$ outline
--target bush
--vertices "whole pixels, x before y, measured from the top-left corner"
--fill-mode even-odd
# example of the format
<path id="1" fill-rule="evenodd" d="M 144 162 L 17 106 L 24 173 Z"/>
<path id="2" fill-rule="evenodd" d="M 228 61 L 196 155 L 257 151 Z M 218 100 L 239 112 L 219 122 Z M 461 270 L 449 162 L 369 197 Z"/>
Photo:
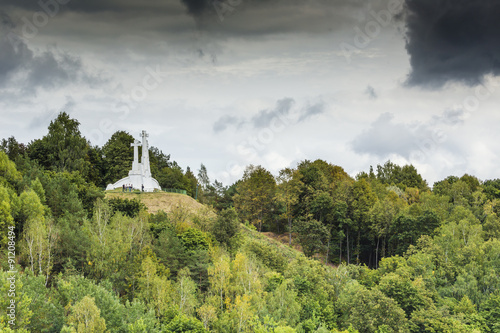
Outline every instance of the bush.
<path id="1" fill-rule="evenodd" d="M 117 198 L 107 200 L 112 208 L 113 212 L 120 211 L 125 215 L 132 218 L 137 216 L 141 210 L 146 208 L 144 204 L 135 198 L 131 200 L 127 199 Z"/>

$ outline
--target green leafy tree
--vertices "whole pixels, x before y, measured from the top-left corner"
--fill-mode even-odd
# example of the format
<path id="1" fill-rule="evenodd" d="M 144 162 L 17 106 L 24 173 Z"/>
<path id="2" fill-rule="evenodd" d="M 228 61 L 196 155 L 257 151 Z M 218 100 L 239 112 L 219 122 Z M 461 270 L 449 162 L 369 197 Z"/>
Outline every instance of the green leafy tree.
<path id="1" fill-rule="evenodd" d="M 327 231 L 326 235 L 327 239 L 325 264 L 329 262 L 329 256 L 331 244 L 333 229 L 335 226 L 334 222 L 335 220 L 335 207 L 334 200 L 328 192 L 321 192 L 316 193 L 311 203 L 311 212 L 314 218 L 316 219 L 324 225 Z"/>
<path id="2" fill-rule="evenodd" d="M 96 305 L 93 298 L 88 296 L 84 296 L 82 300 L 75 304 L 71 308 L 71 312 L 68 318 L 68 325 L 71 329 L 71 332 L 84 333 L 97 333 L 106 332 L 106 324 L 104 319 L 100 315 L 100 309 Z"/>
<path id="3" fill-rule="evenodd" d="M 320 222 L 316 220 L 312 219 L 299 219 L 296 224 L 296 229 L 298 233 L 299 237 L 299 241 L 303 251 L 306 256 L 312 256 L 318 253 L 323 253 L 326 249 L 326 244 L 328 240 L 328 236 L 329 232 L 327 228 Z"/>
<path id="4" fill-rule="evenodd" d="M 191 191 L 191 185 L 190 181 L 184 174 L 181 167 L 175 164 L 170 167 L 166 167 L 160 170 L 159 175 L 158 173 L 157 179 L 162 189 L 179 189 L 189 191 Z"/>
<path id="5" fill-rule="evenodd" d="M 81 223 L 86 214 L 84 207 L 78 193 L 78 189 L 77 185 L 71 182 L 69 173 L 57 173 L 48 179 L 47 183 L 44 187 L 47 205 L 51 210 L 52 214 L 56 219 L 66 215 L 71 217 L 72 219 L 77 220 Z"/>
<path id="6" fill-rule="evenodd" d="M 220 310 L 223 311 L 224 303 L 224 299 L 225 295 L 229 293 L 231 275 L 232 277 L 230 266 L 230 260 L 228 256 L 224 254 L 220 253 L 213 253 L 213 265 L 208 268 L 208 272 L 211 289 L 213 290 L 214 294 L 219 296 L 220 302 Z"/>
<path id="7" fill-rule="evenodd" d="M 178 315 L 166 326 L 164 332 L 169 333 L 204 333 L 208 332 L 200 321 L 192 317 L 188 317 L 184 315 Z"/>
<path id="8" fill-rule="evenodd" d="M 128 322 L 124 320 L 125 316 L 125 307 L 120 301 L 117 294 L 113 289 L 113 287 L 109 281 L 104 281 L 98 284 L 94 281 L 86 278 L 80 275 L 72 275 L 76 272 L 67 271 L 65 275 L 62 274 L 57 280 L 57 293 L 55 299 L 67 310 L 76 304 L 81 302 L 85 296 L 91 296 L 97 308 L 99 309 L 100 315 L 106 322 L 106 332 L 111 332 L 116 333 L 124 331 L 124 327 Z"/>
<path id="9" fill-rule="evenodd" d="M 138 282 L 138 286 L 139 290 L 138 294 L 138 298 L 146 303 L 150 307 L 155 310 L 156 316 L 161 318 L 171 306 L 173 304 L 174 290 L 172 285 L 172 281 L 168 280 L 168 271 L 166 271 L 163 265 L 159 264 L 155 258 L 150 256 L 146 256 L 141 265 L 141 270 Z"/>
<path id="10" fill-rule="evenodd" d="M 259 296 L 262 290 L 261 282 L 260 280 L 258 268 L 254 261 L 250 257 L 240 252 L 236 254 L 236 255 L 232 263 L 232 273 L 234 281 L 232 286 L 235 294 L 244 295 L 255 295 Z"/>
<path id="11" fill-rule="evenodd" d="M 3 332 L 4 327 L 13 328 L 12 332 L 28 332 L 29 327 L 33 313 L 30 307 L 32 299 L 30 297 L 28 292 L 23 289 L 24 279 L 20 274 L 12 274 L 0 268 L 0 293 L 5 296 L 0 297 L 0 328 Z M 14 315 L 9 308 L 12 299 L 15 303 Z M 11 288 L 13 283 L 16 288 Z M 15 270 L 19 270 L 18 266 Z"/>
<path id="12" fill-rule="evenodd" d="M 118 213 L 111 217 L 111 208 L 100 200 L 96 205 L 93 218 L 91 221 L 85 223 L 85 229 L 87 230 L 90 243 L 87 254 L 88 265 L 87 269 L 96 280 L 109 279 L 113 284 L 115 288 L 122 292 L 127 290 L 127 281 L 130 281 L 130 277 L 134 275 L 136 267 L 132 264 L 133 260 L 141 251 L 147 243 L 148 229 L 146 216 L 140 215 L 134 218 L 129 218 Z"/>
<path id="13" fill-rule="evenodd" d="M 48 134 L 41 139 L 31 143 L 28 148 L 28 153 L 31 159 L 35 159 L 48 170 L 61 171 L 79 171 L 84 176 L 88 175 L 89 167 L 88 155 L 89 147 L 89 143 L 81 134 L 79 128 L 80 123 L 76 119 L 72 119 L 66 112 L 61 112 L 50 124 L 48 128 Z"/>
<path id="14" fill-rule="evenodd" d="M 20 276 L 22 281 L 22 285 L 23 291 L 31 301 L 29 307 L 33 314 L 31 317 L 28 327 L 28 331 L 33 332 L 59 332 L 62 328 L 65 322 L 65 312 L 63 307 L 59 302 L 57 298 L 57 290 L 54 288 L 46 288 L 46 279 L 44 275 L 35 276 L 28 271 L 26 273 Z"/>
<path id="15" fill-rule="evenodd" d="M 149 155 L 151 172 L 153 177 L 157 179 L 161 177 L 162 170 L 176 166 L 176 162 L 174 161 L 170 162 L 170 155 L 167 155 L 157 148 L 153 146 L 149 148 Z"/>
<path id="16" fill-rule="evenodd" d="M 459 333 L 474 332 L 478 332 L 480 331 L 475 331 L 468 327 L 459 320 L 442 311 L 435 309 L 421 309 L 412 313 L 412 317 L 410 323 L 411 332 L 454 332 Z"/>
<path id="17" fill-rule="evenodd" d="M 287 269 L 288 262 L 287 258 L 283 256 L 281 252 L 276 249 L 276 247 L 266 242 L 257 240 L 247 239 L 245 243 L 243 248 L 245 252 L 249 251 L 248 252 L 255 256 L 256 259 L 266 267 L 275 271 L 282 273 Z"/>
<path id="18" fill-rule="evenodd" d="M 239 245 L 240 235 L 240 231 L 241 227 L 238 218 L 238 216 L 234 208 L 230 208 L 232 209 L 227 209 L 220 212 L 212 227 L 212 233 L 218 242 L 225 245 L 227 249 L 233 252 L 237 249 Z"/>
<path id="19" fill-rule="evenodd" d="M 202 321 L 205 329 L 209 329 L 210 325 L 217 317 L 216 308 L 213 306 L 207 303 L 204 304 L 198 308 L 197 313 L 199 317 Z"/>
<path id="20" fill-rule="evenodd" d="M 133 147 L 130 145 L 136 140 L 130 134 L 124 131 L 116 131 L 102 148 L 102 152 L 104 165 L 104 184 L 112 184 L 121 179 L 127 176 L 132 167 L 133 157 Z"/>
<path id="21" fill-rule="evenodd" d="M 297 300 L 297 292 L 292 288 L 293 284 L 288 280 L 284 280 L 273 292 L 268 295 L 268 301 L 267 301 L 269 312 L 276 321 L 288 326 L 294 327 L 300 319 L 300 313 L 301 307 Z"/>
<path id="22" fill-rule="evenodd" d="M 483 189 L 487 196 L 489 200 L 496 199 L 500 199 L 500 179 L 496 179 L 492 180 L 488 180 L 484 181 L 483 185 Z"/>
<path id="23" fill-rule="evenodd" d="M 271 173 L 260 166 L 249 166 L 244 173 L 242 181 L 238 186 L 237 193 L 234 198 L 236 208 L 241 217 L 258 226 L 259 231 L 262 231 L 262 227 L 269 219 L 271 211 L 273 208 L 273 200 L 275 195 L 276 183 L 274 178 Z"/>
<path id="24" fill-rule="evenodd" d="M 408 332 L 408 322 L 403 311 L 394 300 L 386 296 L 377 289 L 370 290 L 356 283 L 349 284 L 339 297 L 338 306 L 342 314 L 341 319 L 342 326 L 346 329 L 350 325 L 361 332 L 379 332 L 379 327 L 384 327 L 385 332 Z"/>
<path id="25" fill-rule="evenodd" d="M 7 187 L 16 187 L 20 183 L 22 179 L 22 175 L 17 169 L 15 164 L 8 157 L 3 151 L 0 151 L 0 185 Z"/>
<path id="26" fill-rule="evenodd" d="M 250 296 L 245 294 L 244 296 L 237 295 L 233 303 L 230 308 L 231 315 L 234 319 L 235 323 L 234 327 L 236 328 L 235 331 L 239 333 L 244 332 L 250 332 L 250 328 L 249 321 L 253 318 L 254 312 L 251 306 Z"/>
<path id="27" fill-rule="evenodd" d="M 426 289 L 422 279 L 411 280 L 409 276 L 404 276 L 394 273 L 389 273 L 382 277 L 378 287 L 385 295 L 395 300 L 405 312 L 408 318 L 409 318 L 414 311 L 420 309 L 430 309 L 435 308 L 429 293 Z"/>
<path id="28" fill-rule="evenodd" d="M 159 322 L 155 315 L 154 309 L 150 309 L 143 303 L 136 299 L 131 302 L 128 301 L 125 303 L 124 320 L 127 324 L 127 333 L 155 333 L 160 332 L 159 326 Z"/>
<path id="29" fill-rule="evenodd" d="M 14 220 L 12 216 L 12 209 L 11 202 L 8 189 L 0 185 L 0 232 L 2 232 L 0 240 L 0 244 L 3 246 L 7 245 L 9 238 L 8 239 L 9 234 L 8 231 L 10 230 L 9 227 L 14 227 Z"/>
<path id="30" fill-rule="evenodd" d="M 23 143 L 19 143 L 15 138 L 16 137 L 12 136 L 7 139 L 2 139 L 2 140 L 0 144 L 0 150 L 3 150 L 7 155 L 10 160 L 14 162 L 21 156 L 24 155 L 25 151 L 26 151 L 26 147 Z"/>
<path id="31" fill-rule="evenodd" d="M 299 198 L 300 189 L 303 185 L 300 179 L 301 177 L 299 172 L 290 168 L 286 168 L 281 170 L 278 177 L 278 181 L 277 192 L 276 196 L 279 203 L 284 206 L 284 212 L 282 216 L 287 222 L 288 226 L 289 236 L 289 244 L 291 247 L 292 241 L 292 224 L 294 216 L 294 205 L 298 204 Z"/>
<path id="32" fill-rule="evenodd" d="M 375 261 L 377 267 L 379 259 L 379 249 L 380 241 L 382 238 L 382 258 L 385 254 L 385 242 L 391 226 L 394 217 L 395 211 L 393 207 L 387 199 L 383 201 L 377 201 L 370 211 L 370 227 L 375 236 L 377 240 Z"/>
<path id="33" fill-rule="evenodd" d="M 196 191 L 199 184 L 197 179 L 193 172 L 191 171 L 190 167 L 187 167 L 185 172 L 184 177 L 189 185 L 189 190 L 187 190 L 188 194 L 192 196 L 191 197 L 195 198 L 196 194 Z"/>
<path id="34" fill-rule="evenodd" d="M 402 167 L 395 164 L 388 160 L 383 166 L 377 164 L 377 179 L 380 180 L 383 184 L 400 186 L 403 189 L 410 187 L 418 188 L 420 190 L 427 190 L 428 186 L 426 182 L 417 171 L 413 165 L 406 165 Z"/>
<path id="35" fill-rule="evenodd" d="M 112 198 L 108 200 L 109 205 L 112 209 L 114 213 L 118 211 L 127 216 L 133 218 L 139 216 L 140 212 L 146 210 L 146 206 L 139 199 L 135 198 L 131 199 L 132 200 L 117 197 L 116 198 Z"/>
<path id="36" fill-rule="evenodd" d="M 500 292 L 496 292 L 489 295 L 487 299 L 481 304 L 481 314 L 485 319 L 489 328 L 490 328 L 491 332 L 500 332 Z"/>
<path id="37" fill-rule="evenodd" d="M 190 272 L 188 268 L 183 268 L 179 273 L 177 278 L 177 282 L 175 286 L 176 293 L 175 300 L 181 312 L 188 316 L 192 315 L 197 304 L 197 297 L 196 292 L 197 288 L 196 283 L 192 280 L 190 276 Z"/>
<path id="38" fill-rule="evenodd" d="M 89 167 L 86 179 L 89 183 L 95 184 L 98 188 L 106 188 L 107 184 L 105 179 L 106 165 L 102 148 L 97 146 L 90 146 L 87 154 L 87 158 L 89 163 Z"/>
<path id="39" fill-rule="evenodd" d="M 356 250 L 357 260 L 359 263 L 359 259 L 361 252 L 361 234 L 363 230 L 368 230 L 368 227 L 370 219 L 370 210 L 377 200 L 377 197 L 371 189 L 370 185 L 365 179 L 361 179 L 354 183 L 352 190 L 353 200 L 351 204 L 352 214 L 352 219 L 354 223 L 355 230 L 357 231 L 357 243 Z"/>
<path id="40" fill-rule="evenodd" d="M 198 181 L 201 186 L 203 191 L 207 191 L 209 186 L 210 186 L 210 181 L 207 170 L 204 164 L 201 164 L 200 168 L 198 172 Z"/>

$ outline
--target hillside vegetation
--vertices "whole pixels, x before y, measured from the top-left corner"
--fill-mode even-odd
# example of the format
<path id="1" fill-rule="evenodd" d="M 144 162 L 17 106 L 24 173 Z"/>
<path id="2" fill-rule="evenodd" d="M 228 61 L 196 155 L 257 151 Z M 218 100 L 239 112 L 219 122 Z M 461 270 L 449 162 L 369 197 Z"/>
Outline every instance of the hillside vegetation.
<path id="1" fill-rule="evenodd" d="M 119 198 L 129 200 L 137 199 L 144 204 L 148 212 L 154 214 L 161 210 L 167 213 L 171 212 L 177 208 L 182 208 L 186 209 L 190 212 L 195 213 L 207 210 L 207 207 L 193 199 L 192 197 L 183 194 L 162 192 L 122 192 L 121 190 L 105 191 L 105 198 L 108 199 Z"/>
<path id="2" fill-rule="evenodd" d="M 500 179 L 480 180 L 471 175 L 449 176 L 430 187 L 412 165 L 398 166 L 389 161 L 352 178 L 341 167 L 322 160 L 300 162 L 295 168 L 287 168 L 274 175 L 261 166 L 248 166 L 242 178 L 230 186 L 210 181 L 203 164 L 196 178 L 188 167 L 185 171 L 160 151 L 151 150 L 153 176 L 198 196 L 199 202 L 185 195 L 165 193 L 137 193 L 105 192 L 101 186 L 109 179 L 126 171 L 127 165 L 113 162 L 130 153 L 129 135 L 118 131 L 104 147 L 92 147 L 78 130 L 79 123 L 63 112 L 50 124 L 47 135 L 26 145 L 17 142 L 13 137 L 1 142 L 0 157 L 0 332 L 173 332 L 342 333 L 500 332 Z"/>

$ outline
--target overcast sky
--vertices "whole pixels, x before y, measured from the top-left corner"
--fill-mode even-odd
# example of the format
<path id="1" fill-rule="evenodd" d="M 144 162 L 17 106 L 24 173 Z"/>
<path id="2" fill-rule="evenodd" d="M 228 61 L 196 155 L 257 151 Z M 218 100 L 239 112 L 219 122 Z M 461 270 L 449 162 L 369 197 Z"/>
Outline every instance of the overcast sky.
<path id="1" fill-rule="evenodd" d="M 189 166 L 196 171 L 203 162 L 212 178 L 230 184 L 240 178 L 246 165 L 259 164 L 275 173 L 302 160 L 319 158 L 340 166 L 352 175 L 388 160 L 401 164 L 412 163 L 431 184 L 450 175 L 474 174 L 483 180 L 499 178 L 500 115 L 497 111 L 500 100 L 500 2 L 496 0 L 228 0 L 224 1 L 202 0 L 0 0 L 0 138 L 15 136 L 18 141 L 27 143 L 46 134 L 49 122 L 62 110 L 79 120 L 82 133 L 95 145 L 102 146 L 116 130 L 124 130 L 138 138 L 141 130 L 150 132 L 150 143 L 168 154 L 184 168 Z"/>

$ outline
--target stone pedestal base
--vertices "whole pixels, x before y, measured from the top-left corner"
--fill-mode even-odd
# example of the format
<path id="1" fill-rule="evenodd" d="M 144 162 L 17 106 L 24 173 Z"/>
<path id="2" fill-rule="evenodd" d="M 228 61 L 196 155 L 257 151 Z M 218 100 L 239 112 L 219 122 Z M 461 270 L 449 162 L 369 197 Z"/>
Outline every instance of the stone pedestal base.
<path id="1" fill-rule="evenodd" d="M 123 187 L 123 185 L 127 186 L 132 185 L 132 188 L 136 190 L 142 190 L 142 186 L 144 186 L 144 192 L 152 192 L 155 190 L 162 190 L 157 180 L 151 177 L 144 177 L 139 174 L 132 174 L 122 179 L 113 184 L 109 184 L 106 189 L 107 190 L 119 189 Z"/>

